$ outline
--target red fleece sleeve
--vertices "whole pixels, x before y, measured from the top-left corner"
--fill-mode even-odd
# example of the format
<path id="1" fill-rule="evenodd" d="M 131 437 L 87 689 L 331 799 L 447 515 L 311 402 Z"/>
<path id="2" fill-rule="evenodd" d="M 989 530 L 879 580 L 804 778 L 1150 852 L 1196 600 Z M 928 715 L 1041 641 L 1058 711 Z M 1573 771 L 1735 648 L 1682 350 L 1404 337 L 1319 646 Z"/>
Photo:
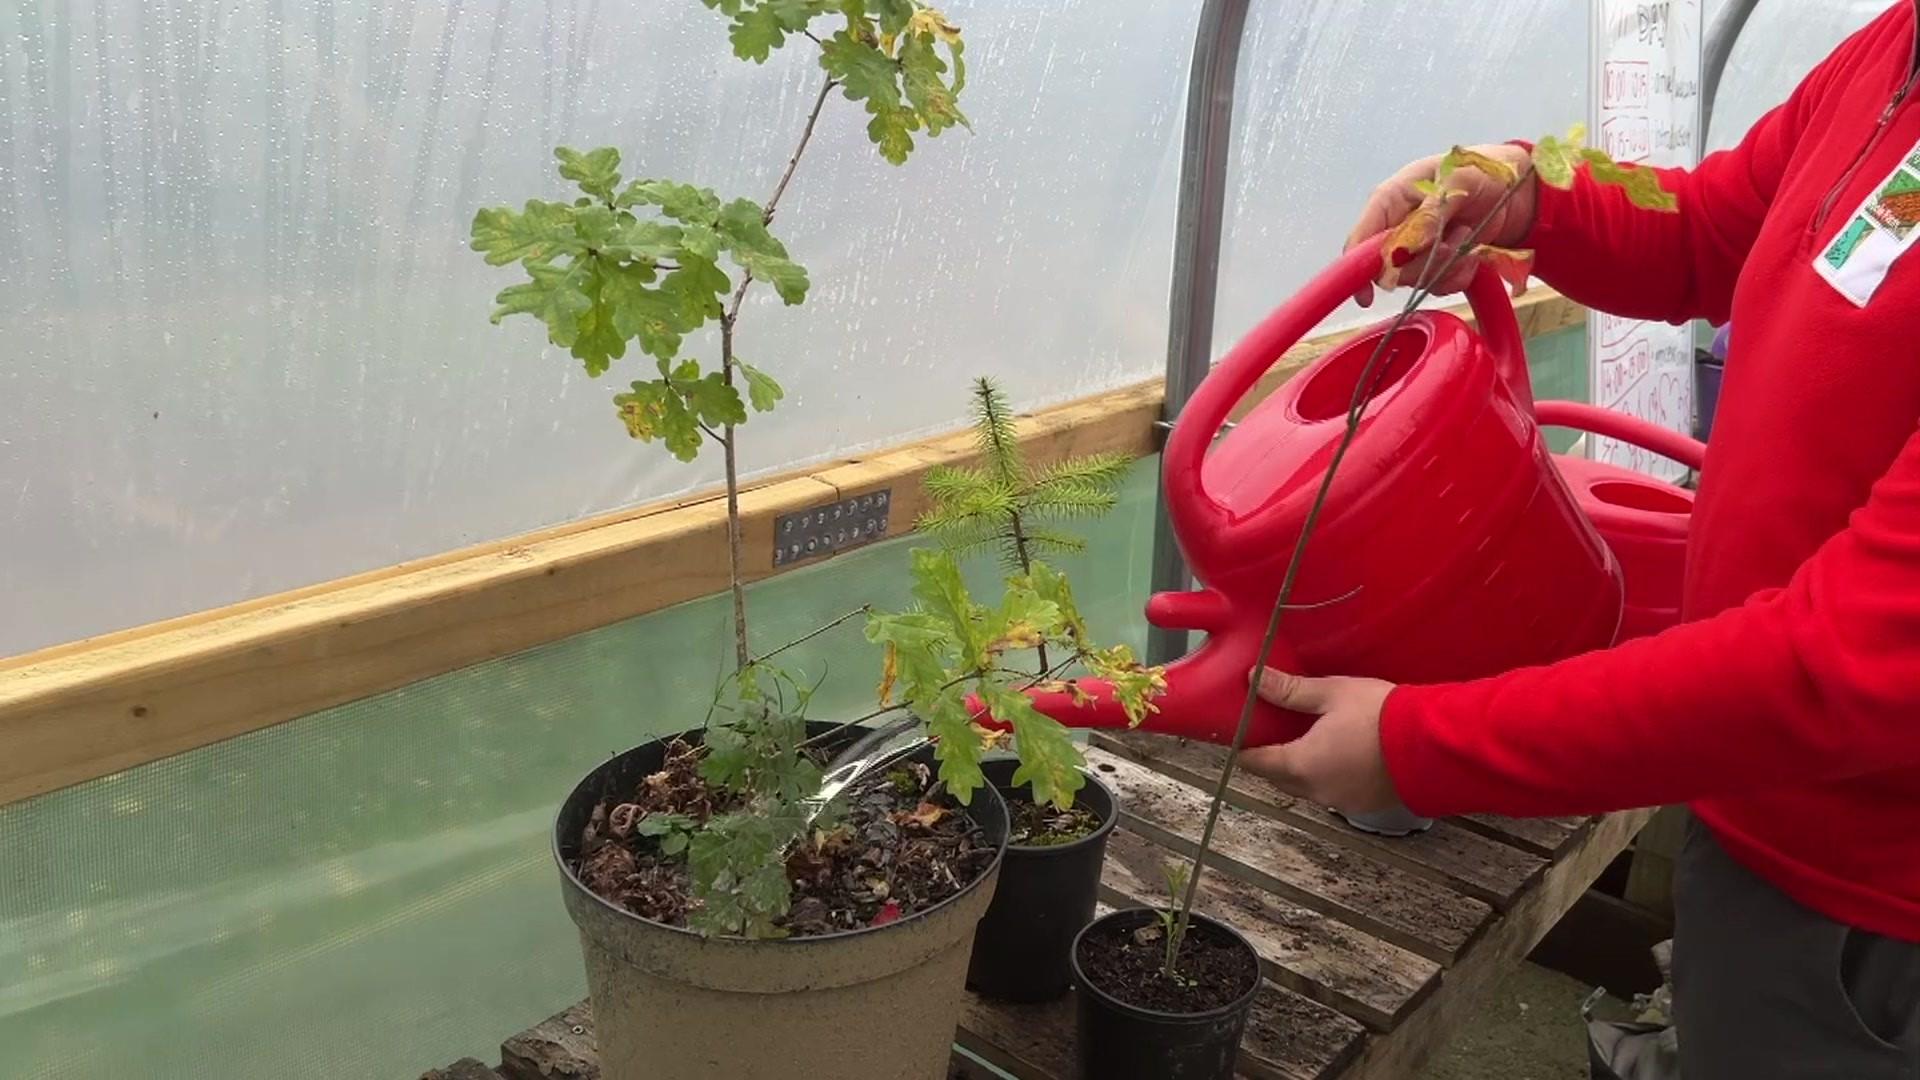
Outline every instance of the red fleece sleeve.
<path id="1" fill-rule="evenodd" d="M 1536 275 L 1561 292 L 1586 306 L 1628 317 L 1676 323 L 1699 317 L 1723 323 L 1729 315 L 1735 283 L 1806 125 L 1811 108 L 1860 42 L 1857 36 L 1839 48 L 1800 84 L 1788 101 L 1763 117 L 1736 148 L 1710 155 L 1695 170 L 1659 169 L 1663 186 L 1676 195 L 1677 213 L 1633 207 L 1619 187 L 1595 183 L 1584 169 L 1568 191 L 1540 185 L 1537 216 L 1527 244 L 1536 252 Z"/>
<path id="2" fill-rule="evenodd" d="M 1920 434 L 1915 434 L 1848 524 L 1799 569 L 1789 584 L 1715 617 L 1556 664 L 1469 683 L 1396 689 L 1389 697 L 1380 726 L 1385 759 L 1404 803 L 1417 812 L 1434 816 L 1471 812 L 1537 815 L 1590 813 L 1727 796 L 1798 782 L 1840 779 L 1879 769 L 1920 765 Z"/>

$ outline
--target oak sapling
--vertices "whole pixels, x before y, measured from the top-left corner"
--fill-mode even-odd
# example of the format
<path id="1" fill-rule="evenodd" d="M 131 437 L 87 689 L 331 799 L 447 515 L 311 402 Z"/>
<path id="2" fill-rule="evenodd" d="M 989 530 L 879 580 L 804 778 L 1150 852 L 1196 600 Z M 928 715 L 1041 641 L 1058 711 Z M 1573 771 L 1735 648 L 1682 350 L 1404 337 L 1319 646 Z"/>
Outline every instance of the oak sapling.
<path id="1" fill-rule="evenodd" d="M 863 606 L 778 648 L 755 654 L 748 616 L 740 508 L 739 434 L 754 416 L 780 408 L 786 393 L 745 332 L 746 302 L 755 283 L 765 283 L 784 306 L 804 305 L 813 281 L 776 233 L 776 217 L 835 92 L 866 112 L 866 135 L 885 161 L 902 165 L 925 138 L 968 125 L 958 101 L 966 80 L 963 35 L 940 11 L 918 0 L 701 0 L 726 19 L 735 56 L 760 64 L 792 44 L 815 51 L 821 80 L 796 142 L 763 203 L 678 180 L 626 177 L 617 148 L 556 149 L 558 174 L 575 189 L 568 197 L 479 210 L 470 244 L 494 266 L 518 265 L 527 278 L 500 291 L 492 319 L 531 316 L 596 379 L 621 362 L 640 362 L 639 375 L 611 398 L 628 436 L 690 462 L 717 444 L 724 462 L 733 663 L 718 684 L 698 740 L 671 742 L 662 768 L 627 797 L 598 806 L 581 839 L 578 873 L 591 889 L 644 916 L 706 933 L 765 938 L 877 925 L 932 905 L 979 876 L 979 841 L 959 814 L 925 812 L 925 807 L 964 806 L 980 783 L 979 756 L 988 739 L 964 705 L 970 691 L 1016 720 L 1017 750 L 1037 789 L 1070 801 L 1079 757 L 1063 729 L 1026 708 L 1021 688 L 1062 674 L 1054 669 L 1014 670 L 1002 658 L 1045 645 L 1099 672 L 1122 661 L 1123 654 L 1092 649 L 1065 578 L 1037 561 L 1012 578 L 996 604 L 974 601 L 947 552 L 915 552 L 912 570 L 916 610 L 884 615 Z M 807 734 L 806 711 L 817 685 L 775 663 L 789 649 L 862 617 L 885 654 L 881 708 L 861 721 L 912 707 L 939 739 L 937 770 L 904 770 L 895 780 L 848 794 L 811 826 L 800 803 L 820 787 L 822 749 Z M 858 828 L 882 820 L 920 839 L 913 850 L 943 860 L 919 882 L 906 866 L 867 866 Z"/>

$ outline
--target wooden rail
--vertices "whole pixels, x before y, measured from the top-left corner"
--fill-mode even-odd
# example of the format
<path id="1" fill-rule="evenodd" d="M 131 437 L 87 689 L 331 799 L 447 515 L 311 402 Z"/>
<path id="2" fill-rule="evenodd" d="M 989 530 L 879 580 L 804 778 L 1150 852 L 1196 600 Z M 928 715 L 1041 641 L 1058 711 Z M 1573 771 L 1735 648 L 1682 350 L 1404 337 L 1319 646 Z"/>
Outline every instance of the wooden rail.
<path id="1" fill-rule="evenodd" d="M 717 592 L 726 588 L 724 503 L 717 491 L 624 511 L 0 661 L 0 805 L 124 770 L 430 677 Z M 891 489 L 896 531 L 903 531 L 924 507 L 919 480 L 935 464 L 965 464 L 976 456 L 970 435 L 958 433 L 758 481 L 742 497 L 749 579 L 760 580 L 779 572 L 770 559 L 777 517 L 836 499 Z M 1020 438 L 1031 461 L 1109 450 L 1140 458 L 1155 452 L 1163 389 L 1156 379 L 1022 417 Z M 1543 289 L 1516 303 L 1528 337 L 1582 324 L 1585 310 Z M 1242 412 L 1281 381 L 1352 335 L 1344 332 L 1310 340 L 1293 349 L 1242 406 Z"/>

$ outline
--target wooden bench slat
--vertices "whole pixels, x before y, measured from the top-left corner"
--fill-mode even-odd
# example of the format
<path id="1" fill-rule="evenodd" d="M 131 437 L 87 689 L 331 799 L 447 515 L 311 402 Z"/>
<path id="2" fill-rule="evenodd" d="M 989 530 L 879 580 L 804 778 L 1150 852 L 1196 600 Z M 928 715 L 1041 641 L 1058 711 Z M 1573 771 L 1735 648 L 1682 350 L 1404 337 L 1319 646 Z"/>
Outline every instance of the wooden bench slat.
<path id="1" fill-rule="evenodd" d="M 1280 985 L 1358 1019 L 1375 1030 L 1388 1030 L 1439 985 L 1439 963 L 1364 933 L 1325 915 L 1292 903 L 1253 884 L 1216 874 L 1204 876 L 1196 900 L 1197 910 L 1224 921 L 1246 936 L 1261 955 L 1268 977 Z M 1110 836 L 1102 887 L 1109 901 L 1118 905 L 1163 907 L 1167 903 L 1161 869 L 1176 853 L 1131 833 L 1118 830 Z"/>
<path id="2" fill-rule="evenodd" d="M 1571 843 L 1584 827 L 1581 819 L 1549 818 L 1512 818 L 1496 815 L 1472 814 L 1453 819 L 1463 827 L 1488 837 L 1550 859 L 1557 855 Z"/>
<path id="3" fill-rule="evenodd" d="M 1257 776 L 1237 770 L 1229 790 L 1230 803 L 1284 820 L 1337 843 L 1367 850 L 1385 862 L 1467 893 L 1502 910 L 1544 872 L 1548 860 L 1542 855 L 1442 820 L 1425 833 L 1399 838 L 1377 836 L 1354 829 L 1329 812 L 1291 797 Z M 1102 732 L 1092 737 L 1095 745 L 1210 792 L 1227 757 L 1223 747 L 1142 733 L 1113 734 Z"/>
<path id="4" fill-rule="evenodd" d="M 1222 810 L 1214 839 L 1213 871 L 1236 874 L 1303 905 L 1327 913 L 1363 931 L 1438 961 L 1452 961 L 1485 926 L 1493 913 L 1487 904 L 1270 817 L 1230 806 Z M 1124 826 L 1177 850 L 1190 853 L 1197 844 L 1209 803 L 1206 793 L 1098 748 L 1087 751 L 1088 762 L 1118 794 Z"/>
<path id="5" fill-rule="evenodd" d="M 505 1041 L 501 1048 L 502 1060 L 500 1072 L 506 1080 L 598 1080 L 599 1071 L 590 1002 L 582 1001 Z"/>
<path id="6" fill-rule="evenodd" d="M 969 994 L 955 1040 L 988 1063 L 1025 1080 L 1076 1080 L 1075 1045 L 1075 1005 L 1071 995 L 1062 1000 L 1034 1005 L 1013 1005 Z"/>
<path id="7" fill-rule="evenodd" d="M 1309 1000 L 1270 984 L 1256 1001 L 1242 1044 L 1242 1073 L 1267 1080 L 1335 1080 L 1360 1055 L 1369 1038 L 1357 1022 Z"/>

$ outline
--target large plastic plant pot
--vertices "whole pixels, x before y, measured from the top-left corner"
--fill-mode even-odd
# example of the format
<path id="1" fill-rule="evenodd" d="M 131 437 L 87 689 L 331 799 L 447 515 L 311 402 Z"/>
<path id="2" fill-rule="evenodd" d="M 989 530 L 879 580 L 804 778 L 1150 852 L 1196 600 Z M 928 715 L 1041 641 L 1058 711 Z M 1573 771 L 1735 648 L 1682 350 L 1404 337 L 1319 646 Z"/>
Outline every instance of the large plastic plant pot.
<path id="1" fill-rule="evenodd" d="M 1117 802 L 1112 791 L 1087 772 L 1087 782 L 1076 795 L 1076 804 L 1101 820 L 1091 834 L 1068 843 L 1046 846 L 1008 845 L 993 901 L 979 925 L 967 978 L 968 987 L 984 995 L 1008 1001 L 1031 1002 L 1056 999 L 1071 987 L 1070 955 L 1075 937 L 1094 916 L 1107 839 L 1117 819 Z M 1018 761 L 1003 759 L 982 763 L 988 782 L 1005 797 L 1031 798 L 1029 789 L 1011 784 Z"/>
<path id="2" fill-rule="evenodd" d="M 567 911 L 580 931 L 603 1080 L 786 1080 L 795 1076 L 931 1080 L 945 1075 L 964 995 L 965 974 L 977 924 L 992 898 L 1004 855 L 1008 821 L 1005 804 L 990 786 L 975 792 L 967 811 L 996 851 L 988 870 L 942 904 L 882 926 L 836 934 L 775 940 L 710 937 L 636 916 L 589 891 L 572 870 L 579 837 L 595 805 L 611 793 L 628 791 L 663 764 L 666 744 L 660 740 L 613 757 L 588 774 L 565 800 L 556 820 L 553 845 Z M 813 723 L 810 734 L 833 726 Z"/>
<path id="3" fill-rule="evenodd" d="M 1090 980 L 1082 966 L 1081 943 L 1098 929 L 1113 927 L 1129 932 L 1157 920 L 1157 913 L 1144 907 L 1117 910 L 1089 924 L 1076 938 L 1071 954 L 1077 998 L 1077 1052 L 1082 1080 L 1231 1080 L 1235 1075 L 1239 1045 L 1262 981 L 1257 976 L 1242 997 L 1211 1011 L 1183 1014 L 1144 1009 L 1119 1000 Z M 1194 912 L 1189 923 L 1189 935 L 1204 927 L 1237 943 L 1257 970 L 1257 953 L 1244 937 L 1220 922 Z"/>

